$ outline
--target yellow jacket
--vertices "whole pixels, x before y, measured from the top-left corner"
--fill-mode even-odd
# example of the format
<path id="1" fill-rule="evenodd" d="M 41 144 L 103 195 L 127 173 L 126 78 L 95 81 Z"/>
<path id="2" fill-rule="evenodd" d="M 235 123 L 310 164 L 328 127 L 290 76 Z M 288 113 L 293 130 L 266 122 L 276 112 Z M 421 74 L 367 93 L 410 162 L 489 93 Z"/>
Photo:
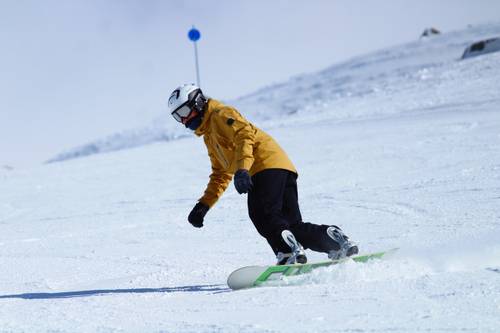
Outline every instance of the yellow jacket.
<path id="1" fill-rule="evenodd" d="M 251 176 L 265 169 L 285 169 L 297 173 L 296 169 L 286 154 L 273 138 L 246 120 L 237 110 L 214 99 L 209 99 L 202 122 L 195 134 L 204 138 L 212 166 L 212 171 L 209 182 L 203 196 L 198 200 L 210 207 L 214 205 L 229 185 L 235 172 L 240 169 L 247 169 Z"/>

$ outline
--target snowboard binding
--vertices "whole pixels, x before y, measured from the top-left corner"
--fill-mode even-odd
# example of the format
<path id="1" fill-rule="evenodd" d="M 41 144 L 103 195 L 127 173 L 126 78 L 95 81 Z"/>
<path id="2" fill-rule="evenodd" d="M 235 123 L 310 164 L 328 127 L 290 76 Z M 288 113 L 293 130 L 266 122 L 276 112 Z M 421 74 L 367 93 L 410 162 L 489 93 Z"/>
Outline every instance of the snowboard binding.
<path id="1" fill-rule="evenodd" d="M 277 257 L 277 265 L 302 264 L 307 263 L 307 258 L 304 249 L 296 239 L 292 232 L 288 230 L 283 230 L 281 235 L 286 244 L 290 247 L 291 251 L 292 252 L 288 253 L 278 252 Z"/>
<path id="2" fill-rule="evenodd" d="M 333 225 L 328 227 L 326 231 L 329 237 L 339 245 L 339 249 L 330 250 L 328 254 L 328 258 L 332 260 L 336 260 L 351 256 L 359 253 L 358 246 L 349 239 L 338 226 Z"/>

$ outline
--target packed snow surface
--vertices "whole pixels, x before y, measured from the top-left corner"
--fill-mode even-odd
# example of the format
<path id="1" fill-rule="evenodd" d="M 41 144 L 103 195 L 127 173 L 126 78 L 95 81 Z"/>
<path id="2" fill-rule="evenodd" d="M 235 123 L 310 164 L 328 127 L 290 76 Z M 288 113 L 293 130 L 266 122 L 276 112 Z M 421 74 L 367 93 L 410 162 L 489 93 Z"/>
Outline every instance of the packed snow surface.
<path id="1" fill-rule="evenodd" d="M 232 185 L 206 218 L 204 229 L 194 229 L 185 218 L 208 182 L 210 167 L 203 141 L 186 133 L 174 140 L 22 170 L 0 169 L 0 332 L 450 332 L 500 332 L 500 52 L 462 61 L 458 59 L 466 46 L 477 39 L 500 35 L 500 24 L 488 24 L 377 52 L 330 68 L 321 72 L 302 76 L 235 101 L 241 111 L 276 138 L 299 169 L 299 193 L 303 220 L 326 224 L 339 224 L 364 253 L 397 247 L 401 250 L 387 259 L 361 264 L 350 263 L 329 267 L 270 286 L 232 292 L 224 284 L 229 273 L 242 266 L 274 263 L 273 254 L 247 218 L 245 197 L 237 194 Z M 326 255 L 308 252 L 309 261 L 324 259 Z"/>

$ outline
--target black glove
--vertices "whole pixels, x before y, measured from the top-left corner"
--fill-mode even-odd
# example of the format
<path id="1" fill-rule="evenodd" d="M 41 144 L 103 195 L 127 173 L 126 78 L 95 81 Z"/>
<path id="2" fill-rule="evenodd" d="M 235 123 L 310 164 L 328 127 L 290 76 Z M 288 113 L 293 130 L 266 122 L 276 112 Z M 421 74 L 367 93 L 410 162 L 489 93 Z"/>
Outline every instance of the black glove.
<path id="1" fill-rule="evenodd" d="M 209 209 L 209 207 L 204 204 L 200 202 L 198 202 L 194 207 L 190 213 L 188 217 L 188 220 L 194 227 L 199 228 L 203 227 L 203 223 L 204 217 L 207 213 Z"/>
<path id="2" fill-rule="evenodd" d="M 236 189 L 239 194 L 248 193 L 252 188 L 253 184 L 250 176 L 247 170 L 243 169 L 240 169 L 235 173 L 234 178 L 234 184 Z"/>

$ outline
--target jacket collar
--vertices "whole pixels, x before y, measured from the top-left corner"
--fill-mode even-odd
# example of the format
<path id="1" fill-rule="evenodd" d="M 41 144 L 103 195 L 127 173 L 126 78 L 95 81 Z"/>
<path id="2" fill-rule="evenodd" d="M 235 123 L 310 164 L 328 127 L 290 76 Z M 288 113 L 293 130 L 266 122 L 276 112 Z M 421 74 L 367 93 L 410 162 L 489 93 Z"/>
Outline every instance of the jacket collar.
<path id="1" fill-rule="evenodd" d="M 207 130 L 209 118 L 210 118 L 212 114 L 215 101 L 209 98 L 206 104 L 203 117 L 202 122 L 198 128 L 194 132 L 197 136 L 201 136 L 205 134 Z"/>

